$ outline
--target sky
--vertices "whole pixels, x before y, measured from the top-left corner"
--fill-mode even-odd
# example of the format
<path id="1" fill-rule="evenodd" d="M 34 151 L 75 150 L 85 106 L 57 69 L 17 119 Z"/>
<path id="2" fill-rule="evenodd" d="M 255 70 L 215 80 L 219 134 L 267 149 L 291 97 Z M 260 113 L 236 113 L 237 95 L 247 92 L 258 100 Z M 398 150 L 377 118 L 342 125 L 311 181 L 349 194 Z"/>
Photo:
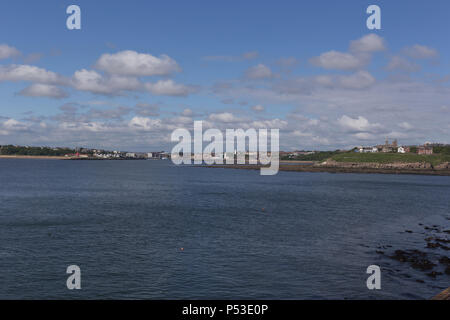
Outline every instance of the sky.
<path id="1" fill-rule="evenodd" d="M 357 0 L 335 1 L 264 1 L 203 1 L 154 1 L 132 0 L 125 1 L 45 0 L 41 1 L 5 0 L 0 4 L 0 145 L 7 144 L 103 148 L 109 150 L 138 151 L 170 150 L 174 143 L 170 142 L 171 133 L 178 128 L 192 129 L 194 120 L 204 120 L 204 128 L 233 129 L 279 129 L 281 150 L 330 150 L 380 144 L 387 138 L 406 145 L 430 142 L 450 143 L 450 44 L 448 40 L 450 3 L 446 0 L 422 1 L 367 1 Z M 66 8 L 73 3 L 81 8 L 81 30 L 68 30 Z M 381 7 L 381 30 L 369 30 L 366 25 L 368 6 L 373 4 Z"/>

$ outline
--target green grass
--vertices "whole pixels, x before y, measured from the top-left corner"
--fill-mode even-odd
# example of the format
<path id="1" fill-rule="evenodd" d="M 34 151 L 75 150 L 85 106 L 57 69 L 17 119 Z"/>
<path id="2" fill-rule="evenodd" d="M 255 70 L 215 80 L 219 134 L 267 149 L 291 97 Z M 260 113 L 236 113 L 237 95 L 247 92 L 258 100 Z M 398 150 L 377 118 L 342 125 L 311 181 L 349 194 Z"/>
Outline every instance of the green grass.
<path id="1" fill-rule="evenodd" d="M 348 152 L 344 153 L 341 153 L 333 156 L 330 158 L 338 162 L 345 162 L 366 163 L 370 162 L 377 163 L 416 163 L 421 162 L 430 163 L 433 165 L 437 165 L 444 162 L 450 162 L 450 155 L 441 154 L 427 155 L 409 154 L 387 153 L 365 153 Z"/>

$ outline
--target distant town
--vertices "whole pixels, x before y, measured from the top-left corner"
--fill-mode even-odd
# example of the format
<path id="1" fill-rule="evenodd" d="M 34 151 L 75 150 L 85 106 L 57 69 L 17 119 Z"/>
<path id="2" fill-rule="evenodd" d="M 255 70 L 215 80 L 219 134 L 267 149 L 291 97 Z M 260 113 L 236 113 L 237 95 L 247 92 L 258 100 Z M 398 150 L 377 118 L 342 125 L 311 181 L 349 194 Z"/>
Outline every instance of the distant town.
<path id="1" fill-rule="evenodd" d="M 109 150 L 84 148 L 49 147 L 20 146 L 14 145 L 0 145 L 0 156 L 44 156 L 63 157 L 69 159 L 126 160 L 165 160 L 170 159 L 172 153 L 164 151 L 140 152 L 108 151 Z M 397 140 L 392 140 L 391 144 L 387 138 L 385 142 L 386 143 L 372 146 L 359 146 L 349 150 L 321 151 L 280 151 L 279 153 L 281 160 L 290 160 L 319 161 L 324 160 L 334 155 L 349 152 L 365 154 L 370 153 L 386 153 L 427 155 L 440 154 L 450 155 L 450 145 L 439 143 L 426 143 L 422 145 L 400 145 Z M 245 152 L 247 158 L 254 153 Z M 192 158 L 197 156 L 191 153 Z M 213 153 L 211 156 L 216 157 Z"/>

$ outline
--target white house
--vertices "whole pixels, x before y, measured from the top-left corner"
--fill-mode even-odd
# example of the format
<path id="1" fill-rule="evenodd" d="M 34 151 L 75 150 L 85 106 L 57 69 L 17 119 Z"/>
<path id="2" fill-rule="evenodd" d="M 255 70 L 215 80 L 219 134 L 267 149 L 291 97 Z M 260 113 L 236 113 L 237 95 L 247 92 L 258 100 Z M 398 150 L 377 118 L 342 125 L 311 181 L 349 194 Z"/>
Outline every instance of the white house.
<path id="1" fill-rule="evenodd" d="M 398 147 L 398 153 L 402 153 L 402 154 L 406 153 L 406 151 L 404 147 Z"/>
<path id="2" fill-rule="evenodd" d="M 361 147 L 358 149 L 359 153 L 376 153 L 378 152 L 378 148 L 376 147 Z"/>

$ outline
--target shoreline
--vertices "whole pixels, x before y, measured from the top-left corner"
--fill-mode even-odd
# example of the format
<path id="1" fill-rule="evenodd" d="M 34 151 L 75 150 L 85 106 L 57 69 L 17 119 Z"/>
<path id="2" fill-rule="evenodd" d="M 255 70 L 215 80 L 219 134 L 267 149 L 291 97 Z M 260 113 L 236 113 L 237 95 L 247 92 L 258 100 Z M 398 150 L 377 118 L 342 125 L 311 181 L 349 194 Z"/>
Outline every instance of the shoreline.
<path id="1" fill-rule="evenodd" d="M 0 155 L 0 159 L 39 159 L 56 160 L 60 160 L 67 159 L 66 157 L 62 156 L 34 156 L 16 155 Z"/>
<path id="2" fill-rule="evenodd" d="M 365 168 L 351 167 L 332 167 L 308 165 L 298 165 L 292 164 L 286 165 L 280 164 L 279 171 L 302 172 L 309 172 L 346 173 L 376 174 L 403 174 L 426 175 L 450 176 L 450 169 L 431 169 L 427 168 L 419 169 L 381 168 L 371 168 L 363 167 Z M 263 166 L 259 165 L 235 165 L 208 165 L 200 166 L 198 167 L 231 169 L 258 170 Z"/>

